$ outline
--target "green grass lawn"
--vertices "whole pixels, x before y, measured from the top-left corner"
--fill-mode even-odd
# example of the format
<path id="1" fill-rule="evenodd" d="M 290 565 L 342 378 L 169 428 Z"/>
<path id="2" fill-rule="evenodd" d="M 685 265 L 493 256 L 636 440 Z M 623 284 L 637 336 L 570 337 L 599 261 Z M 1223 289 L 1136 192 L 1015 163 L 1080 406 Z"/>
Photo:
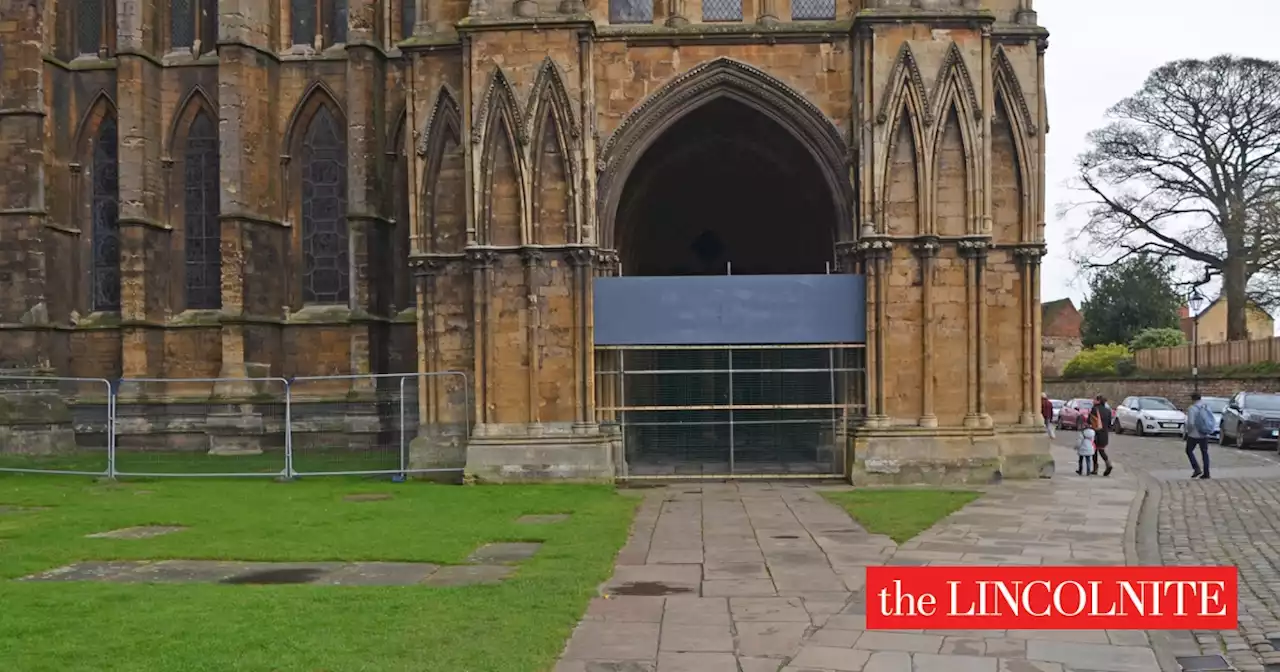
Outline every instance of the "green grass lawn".
<path id="1" fill-rule="evenodd" d="M 0 671 L 17 672 L 371 671 L 534 672 L 550 669 L 597 586 L 609 576 L 615 554 L 624 542 L 637 500 L 606 487 L 556 485 L 469 487 L 320 478 L 293 482 L 202 480 L 96 483 L 82 477 L 0 476 L 0 505 L 50 506 L 47 510 L 0 513 Z M 17 582 L 12 579 L 79 561 L 122 559 L 224 559 L 270 561 L 411 561 L 459 563 L 480 544 L 499 541 L 545 541 L 540 551 L 503 584 L 454 588 L 188 585 Z M 142 524 L 178 524 L 191 528 L 168 536 L 139 540 L 87 539 L 86 534 Z M 573 513 L 568 521 L 550 525 L 517 525 L 515 518 L 530 513 Z M 356 492 L 393 492 L 391 500 L 355 503 L 342 498 Z"/>
<path id="2" fill-rule="evenodd" d="M 821 493 L 829 500 L 842 507 L 870 533 L 887 535 L 897 543 L 903 543 L 931 527 L 940 520 L 980 497 L 982 493 L 973 491 L 903 488 L 896 489 L 864 489 L 848 491 L 829 491 Z"/>

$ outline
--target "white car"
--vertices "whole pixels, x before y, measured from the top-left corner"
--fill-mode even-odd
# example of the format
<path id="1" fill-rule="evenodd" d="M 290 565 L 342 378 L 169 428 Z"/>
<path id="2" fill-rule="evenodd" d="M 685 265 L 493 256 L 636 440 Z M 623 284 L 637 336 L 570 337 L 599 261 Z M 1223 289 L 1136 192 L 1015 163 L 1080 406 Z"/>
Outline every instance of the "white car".
<path id="1" fill-rule="evenodd" d="M 1186 420 L 1186 415 L 1167 399 L 1162 397 L 1127 397 L 1115 410 L 1115 429 L 1120 433 L 1131 431 L 1141 436 L 1163 434 L 1182 435 Z"/>
<path id="2" fill-rule="evenodd" d="M 1061 411 L 1066 402 L 1062 400 L 1053 399 L 1051 400 L 1052 411 L 1051 424 L 1057 425 Z"/>

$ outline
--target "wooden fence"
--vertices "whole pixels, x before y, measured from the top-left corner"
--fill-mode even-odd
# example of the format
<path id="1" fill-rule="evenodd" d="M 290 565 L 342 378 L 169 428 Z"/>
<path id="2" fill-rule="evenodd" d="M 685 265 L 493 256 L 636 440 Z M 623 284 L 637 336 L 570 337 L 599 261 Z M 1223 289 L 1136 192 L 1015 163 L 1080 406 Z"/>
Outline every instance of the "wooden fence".
<path id="1" fill-rule="evenodd" d="M 1198 345 L 1198 362 L 1193 356 L 1193 346 L 1189 345 L 1141 350 L 1134 353 L 1135 366 L 1141 371 L 1190 371 L 1194 360 L 1201 371 L 1280 361 L 1280 337 L 1244 341 L 1236 341 Z"/>

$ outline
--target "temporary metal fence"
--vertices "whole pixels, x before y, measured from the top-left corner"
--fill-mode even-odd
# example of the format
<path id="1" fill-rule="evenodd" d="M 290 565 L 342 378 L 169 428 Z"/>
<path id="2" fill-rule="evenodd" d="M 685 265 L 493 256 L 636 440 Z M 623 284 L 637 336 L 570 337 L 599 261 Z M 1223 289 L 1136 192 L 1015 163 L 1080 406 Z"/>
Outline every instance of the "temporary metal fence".
<path id="1" fill-rule="evenodd" d="M 117 380 L 24 375 L 0 375 L 0 472 L 72 474 L 111 477 L 292 477 L 328 475 L 394 475 L 462 471 L 471 422 L 471 387 L 464 372 L 384 374 L 278 378 L 138 378 Z M 424 460 L 414 460 L 414 445 L 420 447 Z M 451 455 L 458 457 L 450 464 L 440 464 Z"/>
<path id="2" fill-rule="evenodd" d="M 470 426 L 470 389 L 467 376 L 460 372 L 299 377 L 290 380 L 291 404 L 290 434 L 291 438 L 290 469 L 294 475 L 356 475 L 461 472 L 464 465 L 440 467 L 434 459 L 426 466 L 413 462 L 411 451 L 414 440 L 420 438 L 438 455 L 453 445 L 459 455 L 468 438 Z"/>
<path id="3" fill-rule="evenodd" d="M 0 471 L 108 476 L 112 473 L 115 448 L 113 384 L 107 379 L 18 375 L 0 375 Z"/>
<path id="4" fill-rule="evenodd" d="M 599 422 L 617 429 L 623 446 L 622 478 L 836 476 L 843 473 L 850 424 L 865 413 L 865 378 L 864 349 L 859 345 L 834 344 L 806 346 L 597 347 L 597 389 Z"/>

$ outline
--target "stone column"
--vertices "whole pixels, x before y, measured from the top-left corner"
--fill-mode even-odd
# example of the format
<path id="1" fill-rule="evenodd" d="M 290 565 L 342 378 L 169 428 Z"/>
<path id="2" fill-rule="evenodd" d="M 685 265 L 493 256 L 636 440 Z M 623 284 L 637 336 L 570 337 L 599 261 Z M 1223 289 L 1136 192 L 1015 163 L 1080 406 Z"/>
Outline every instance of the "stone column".
<path id="1" fill-rule="evenodd" d="M 890 240 L 865 233 L 859 244 L 859 248 L 863 255 L 867 276 L 869 304 L 868 317 L 869 342 L 868 355 L 868 400 L 867 425 L 871 428 L 886 428 L 891 424 L 886 412 L 885 391 L 885 331 L 887 327 L 886 313 L 888 294 L 887 274 L 893 244 Z"/>
<path id="2" fill-rule="evenodd" d="M 978 343 L 979 333 L 977 304 L 985 298 L 976 279 L 976 243 L 972 238 L 959 241 L 959 252 L 964 261 L 966 305 L 966 393 L 967 409 L 963 423 L 965 427 L 974 428 L 980 426 L 978 407 L 979 388 L 978 383 Z"/>
<path id="3" fill-rule="evenodd" d="M 935 260 L 940 246 L 937 238 L 925 238 L 915 243 L 915 250 L 919 258 L 921 277 L 921 302 L 922 308 L 921 327 L 922 363 L 921 395 L 922 407 L 918 425 L 927 428 L 937 428 L 938 422 L 934 408 L 935 383 L 934 376 L 934 310 L 932 292 Z"/>
<path id="4" fill-rule="evenodd" d="M 757 23 L 764 26 L 774 26 L 779 22 L 777 5 L 779 0 L 761 0 L 759 7 L 759 14 L 757 18 Z"/>
<path id="5" fill-rule="evenodd" d="M 1021 408 L 1019 424 L 1032 426 L 1037 425 L 1039 392 L 1033 387 L 1035 383 L 1032 368 L 1038 346 L 1034 341 L 1034 332 L 1033 315 L 1039 303 L 1033 293 L 1033 277 L 1034 273 L 1031 262 L 1031 255 L 1036 251 L 1034 248 L 1020 247 L 1014 250 L 1021 282 L 1021 294 L 1019 298 L 1021 317 L 1021 340 L 1022 350 L 1020 358 L 1021 380 Z"/>
<path id="6" fill-rule="evenodd" d="M 1020 0 L 1020 5 L 1015 17 L 1015 23 L 1022 25 L 1038 25 L 1038 15 L 1034 8 L 1034 0 Z"/>
<path id="7" fill-rule="evenodd" d="M 592 262 L 598 253 L 589 248 L 581 247 L 568 250 L 568 259 L 573 269 L 574 343 L 575 408 L 574 431 L 581 434 L 595 424 L 594 412 L 594 359 L 593 320 L 591 312 L 591 298 L 593 286 Z"/>
<path id="8" fill-rule="evenodd" d="M 542 250 L 536 248 L 525 248 L 521 251 L 525 274 L 524 280 L 527 293 L 527 324 L 526 339 L 528 363 L 528 405 L 527 430 L 530 435 L 538 435 L 542 433 L 539 409 L 540 396 L 539 392 L 540 370 L 539 363 L 541 327 L 539 293 L 542 282 L 540 271 L 543 260 Z"/>
<path id="9" fill-rule="evenodd" d="M 163 139 L 166 135 L 161 111 L 160 68 L 155 61 L 160 34 L 154 28 L 162 23 L 155 0 L 139 0 L 116 4 L 117 44 L 116 90 L 118 122 L 119 223 L 121 288 L 122 358 L 123 377 L 146 377 L 160 375 L 163 355 L 163 333 L 156 328 L 163 320 L 168 297 L 163 280 L 163 255 L 150 252 L 168 247 L 169 227 L 163 223 L 164 176 L 161 163 Z"/>
<path id="10" fill-rule="evenodd" d="M 490 9 L 489 0 L 471 0 L 468 9 L 468 17 L 482 17 L 487 15 Z"/>
<path id="11" fill-rule="evenodd" d="M 992 163 L 993 143 L 991 139 L 992 121 L 995 109 L 994 84 L 994 72 L 992 53 L 991 26 L 987 24 L 981 27 L 981 52 L 982 66 L 981 71 L 982 109 L 978 111 L 981 117 L 980 123 L 981 131 L 981 187 L 982 209 L 981 226 L 978 233 L 985 236 L 992 236 L 993 226 L 994 196 L 993 192 Z"/>
<path id="12" fill-rule="evenodd" d="M 476 404 L 476 436 L 485 436 L 488 432 L 488 424 L 493 420 L 490 410 L 491 396 L 489 392 L 489 370 L 492 359 L 492 304 L 491 299 L 494 271 L 493 267 L 498 255 L 493 250 L 482 248 L 472 248 L 467 250 L 467 260 L 472 270 L 473 280 L 473 317 L 472 332 L 474 340 L 475 373 L 473 383 L 475 387 L 473 398 Z"/>
<path id="13" fill-rule="evenodd" d="M 43 61 L 45 18 L 37 3 L 0 3 L 0 73 L 0 145 L 6 148 L 5 160 L 0 164 L 0 227 L 5 233 L 5 244 L 0 247 L 0 273 L 5 279 L 0 296 L 0 324 L 42 329 L 36 332 L 0 327 L 0 364 L 6 367 L 49 367 L 53 365 L 55 332 L 45 330 L 50 324 L 44 242 L 48 217 L 45 199 L 48 179 L 47 163 L 53 152 L 54 133 L 46 134 L 45 92 L 46 78 Z M 64 135 L 68 138 L 73 131 L 67 128 Z M 91 235 L 87 227 L 80 235 Z"/>
<path id="14" fill-rule="evenodd" d="M 437 10 L 437 5 L 440 0 L 415 0 L 415 22 L 413 30 L 415 36 L 424 36 L 434 33 L 434 27 Z"/>
<path id="15" fill-rule="evenodd" d="M 684 0 L 666 0 L 667 12 L 668 16 L 665 23 L 666 26 L 675 28 L 687 26 L 689 22 L 685 14 L 685 4 Z"/>
<path id="16" fill-rule="evenodd" d="M 348 25 L 346 47 L 347 176 L 347 217 L 351 266 L 351 319 L 371 315 L 376 318 L 391 317 L 382 313 L 391 305 L 390 297 L 379 296 L 380 278 L 396 271 L 390 265 L 398 261 L 377 258 L 387 252 L 379 242 L 390 239 L 393 222 L 381 214 L 382 190 L 388 182 L 382 144 L 385 127 L 385 58 L 376 35 L 377 0 L 348 0 Z M 374 373 L 371 353 L 376 339 L 385 338 L 388 334 L 366 318 L 358 321 L 350 321 L 350 372 L 357 375 Z M 357 378 L 352 381 L 352 392 L 369 393 L 375 388 L 371 378 Z"/>
<path id="17" fill-rule="evenodd" d="M 977 240 L 974 250 L 974 268 L 976 296 L 976 317 L 975 326 L 977 347 L 975 367 L 976 371 L 976 408 L 979 427 L 989 427 L 993 424 L 987 411 L 985 378 L 987 358 L 986 326 L 987 316 L 987 301 L 986 270 L 990 240 Z"/>

